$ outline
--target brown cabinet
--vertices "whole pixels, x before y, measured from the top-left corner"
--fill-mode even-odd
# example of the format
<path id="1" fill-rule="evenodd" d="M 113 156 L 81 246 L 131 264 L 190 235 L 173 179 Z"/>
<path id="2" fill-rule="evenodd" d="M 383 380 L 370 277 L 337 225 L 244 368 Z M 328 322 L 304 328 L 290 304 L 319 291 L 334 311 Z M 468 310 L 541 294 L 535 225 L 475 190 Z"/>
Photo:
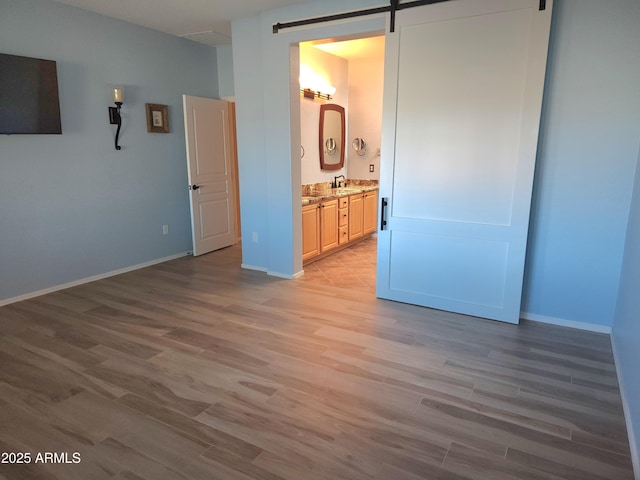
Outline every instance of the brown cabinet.
<path id="1" fill-rule="evenodd" d="M 302 207 L 302 254 L 303 262 L 311 259 L 323 253 L 361 238 L 376 230 L 377 214 L 377 192 L 374 191 L 336 198 L 308 205 Z"/>
<path id="2" fill-rule="evenodd" d="M 313 257 L 320 253 L 320 204 L 312 204 L 302 207 L 302 255 L 303 261 Z"/>
<path id="3" fill-rule="evenodd" d="M 350 212 L 349 225 L 349 240 L 353 240 L 363 236 L 363 201 L 364 197 L 362 193 L 349 196 L 349 208 Z"/>
<path id="4" fill-rule="evenodd" d="M 338 215 L 339 235 L 339 245 L 349 242 L 349 218 L 350 214 L 349 209 L 349 202 L 348 197 L 342 197 L 338 199 L 339 207 Z"/>
<path id="5" fill-rule="evenodd" d="M 324 252 L 338 246 L 339 242 L 338 233 L 338 200 L 334 199 L 320 203 L 320 252 Z"/>
<path id="6" fill-rule="evenodd" d="M 363 236 L 377 231 L 377 201 L 378 197 L 377 190 L 363 193 Z"/>
<path id="7" fill-rule="evenodd" d="M 349 231 L 349 227 L 347 226 L 341 226 L 343 227 L 339 227 L 339 245 L 342 245 L 349 242 L 349 234 L 348 236 Z"/>
<path id="8" fill-rule="evenodd" d="M 336 247 L 339 245 L 339 229 L 338 200 L 334 199 L 316 204 L 307 205 L 302 207 L 302 255 L 303 261 Z"/>

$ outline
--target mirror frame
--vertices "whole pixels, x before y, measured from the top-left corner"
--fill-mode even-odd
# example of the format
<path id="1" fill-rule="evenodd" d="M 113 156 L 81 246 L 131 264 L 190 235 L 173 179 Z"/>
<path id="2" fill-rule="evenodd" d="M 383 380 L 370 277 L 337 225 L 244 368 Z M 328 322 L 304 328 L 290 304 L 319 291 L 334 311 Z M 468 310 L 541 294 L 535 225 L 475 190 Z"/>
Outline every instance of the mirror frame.
<path id="1" fill-rule="evenodd" d="M 322 104 L 320 107 L 319 134 L 319 146 L 320 166 L 321 170 L 338 170 L 344 168 L 345 142 L 345 136 L 346 132 L 345 125 L 345 108 L 336 104 Z M 325 112 L 334 111 L 339 112 L 341 121 L 341 138 L 339 143 L 340 153 L 340 162 L 333 164 L 325 162 L 324 149 L 325 145 L 324 132 L 324 126 Z"/>

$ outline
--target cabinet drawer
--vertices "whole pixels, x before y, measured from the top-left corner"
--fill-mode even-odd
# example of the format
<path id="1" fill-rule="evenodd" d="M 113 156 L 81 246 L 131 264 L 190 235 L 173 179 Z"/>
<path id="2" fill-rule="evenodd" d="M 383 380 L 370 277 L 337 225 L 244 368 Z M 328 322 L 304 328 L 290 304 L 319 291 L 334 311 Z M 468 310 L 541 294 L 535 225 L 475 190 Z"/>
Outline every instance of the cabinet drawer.
<path id="1" fill-rule="evenodd" d="M 345 208 L 347 208 L 349 204 L 349 200 L 348 197 L 341 197 L 338 199 L 339 207 L 340 209 Z"/>
<path id="2" fill-rule="evenodd" d="M 347 209 L 340 209 L 339 212 L 339 226 L 341 227 L 346 226 L 348 225 L 349 215 L 349 210 Z"/>
<path id="3" fill-rule="evenodd" d="M 339 229 L 339 244 L 341 245 L 349 241 L 348 228 L 347 224 L 346 226 L 340 226 Z"/>

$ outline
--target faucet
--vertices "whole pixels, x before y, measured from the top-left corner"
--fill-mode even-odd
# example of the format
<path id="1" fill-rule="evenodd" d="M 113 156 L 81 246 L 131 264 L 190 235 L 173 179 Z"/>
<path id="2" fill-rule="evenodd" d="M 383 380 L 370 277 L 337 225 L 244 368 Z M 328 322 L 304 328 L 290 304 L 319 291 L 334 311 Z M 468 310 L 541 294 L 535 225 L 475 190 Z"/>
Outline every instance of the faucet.
<path id="1" fill-rule="evenodd" d="M 345 180 L 345 185 L 346 183 L 346 179 L 344 175 L 334 176 L 334 180 L 332 184 L 332 188 L 339 188 L 340 185 L 339 184 L 338 179 L 341 178 Z"/>

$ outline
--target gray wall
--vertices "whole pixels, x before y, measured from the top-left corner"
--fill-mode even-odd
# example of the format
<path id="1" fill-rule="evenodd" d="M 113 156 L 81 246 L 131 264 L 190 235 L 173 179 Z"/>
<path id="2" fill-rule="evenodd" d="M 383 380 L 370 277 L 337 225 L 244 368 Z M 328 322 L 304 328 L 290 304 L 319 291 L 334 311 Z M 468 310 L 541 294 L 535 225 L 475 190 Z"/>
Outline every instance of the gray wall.
<path id="1" fill-rule="evenodd" d="M 191 240 L 181 95 L 185 93 L 200 96 L 217 97 L 216 49 L 50 1 L 38 0 L 0 0 L 0 51 L 4 53 L 57 60 L 63 134 L 58 136 L 38 135 L 0 136 L 0 301 L 111 271 L 186 252 L 191 249 Z M 121 152 L 113 149 L 115 126 L 109 125 L 107 107 L 112 104 L 109 88 L 113 84 L 125 85 Z M 151 134 L 146 131 L 145 103 L 168 104 L 171 134 Z M 169 235 L 162 236 L 162 224 L 169 224 Z"/>
<path id="2" fill-rule="evenodd" d="M 640 133 L 640 3 L 636 0 L 557 0 L 555 4 L 532 212 L 522 310 L 538 315 L 611 327 L 614 316 Z"/>
<path id="3" fill-rule="evenodd" d="M 638 442 L 640 438 L 640 376 L 638 372 L 640 343 L 640 187 L 640 152 L 639 152 L 629 226 L 627 231 L 626 246 L 623 259 L 623 266 L 615 321 L 613 327 L 613 341 L 618 374 L 625 401 L 625 412 L 632 442 L 632 450 L 636 472 L 636 478 L 640 478 L 640 452 Z"/>
<path id="4" fill-rule="evenodd" d="M 234 97 L 235 93 L 234 88 L 233 65 L 232 48 L 231 44 L 216 47 L 217 59 L 218 76 L 219 98 L 225 99 Z"/>

